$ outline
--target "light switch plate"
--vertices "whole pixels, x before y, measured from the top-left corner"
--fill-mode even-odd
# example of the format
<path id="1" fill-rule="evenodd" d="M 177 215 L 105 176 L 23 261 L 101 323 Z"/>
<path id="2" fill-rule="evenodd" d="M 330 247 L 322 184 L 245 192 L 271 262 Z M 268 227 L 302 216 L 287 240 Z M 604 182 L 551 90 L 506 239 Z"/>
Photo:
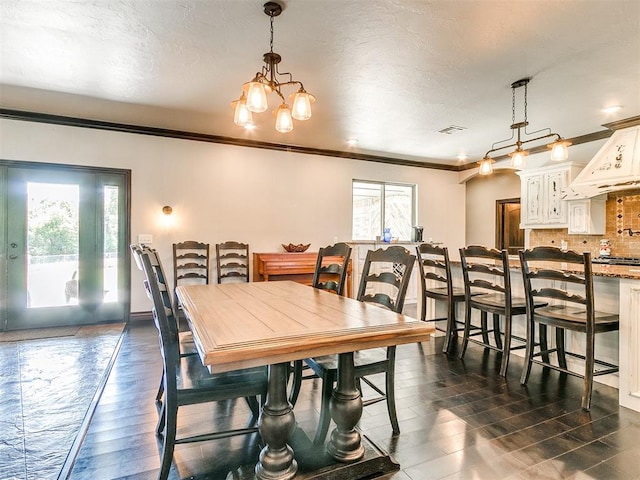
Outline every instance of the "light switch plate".
<path id="1" fill-rule="evenodd" d="M 151 234 L 138 234 L 138 243 L 146 245 L 149 245 L 153 243 L 153 235 Z"/>

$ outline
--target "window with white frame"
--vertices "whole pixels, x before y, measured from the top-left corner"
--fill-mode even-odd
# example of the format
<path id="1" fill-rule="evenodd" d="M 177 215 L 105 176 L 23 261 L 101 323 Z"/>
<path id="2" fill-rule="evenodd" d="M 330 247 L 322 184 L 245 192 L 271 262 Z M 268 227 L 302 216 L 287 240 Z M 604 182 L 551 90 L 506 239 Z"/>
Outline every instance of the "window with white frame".
<path id="1" fill-rule="evenodd" d="M 416 185 L 358 180 L 353 180 L 352 188 L 353 221 L 352 228 L 353 240 L 375 240 L 377 236 L 383 237 L 385 228 L 389 228 L 392 237 L 396 237 L 402 241 L 411 241 L 412 228 L 415 224 L 416 214 Z"/>

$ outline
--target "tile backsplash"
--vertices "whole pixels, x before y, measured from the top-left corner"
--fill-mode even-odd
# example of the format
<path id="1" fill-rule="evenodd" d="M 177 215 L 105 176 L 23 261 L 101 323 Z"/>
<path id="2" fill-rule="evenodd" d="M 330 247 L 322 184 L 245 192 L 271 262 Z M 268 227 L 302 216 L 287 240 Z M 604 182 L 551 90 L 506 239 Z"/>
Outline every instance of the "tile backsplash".
<path id="1" fill-rule="evenodd" d="M 640 258 L 640 190 L 633 190 L 621 192 L 609 193 L 606 202 L 606 231 L 604 235 L 568 235 L 567 229 L 538 229 L 530 232 L 529 242 L 530 247 L 545 245 L 560 246 L 562 240 L 567 242 L 568 249 L 580 252 L 585 251 L 590 251 L 593 257 L 599 256 L 599 245 L 601 239 L 609 239 L 611 244 L 611 256 Z M 633 234 L 631 236 L 629 228 Z"/>

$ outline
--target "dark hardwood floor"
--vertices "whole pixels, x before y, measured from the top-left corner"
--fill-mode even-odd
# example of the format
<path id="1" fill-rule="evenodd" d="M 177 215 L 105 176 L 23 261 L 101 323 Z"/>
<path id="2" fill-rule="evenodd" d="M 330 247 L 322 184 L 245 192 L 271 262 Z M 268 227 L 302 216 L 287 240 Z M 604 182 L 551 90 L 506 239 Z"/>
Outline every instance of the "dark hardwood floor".
<path id="1" fill-rule="evenodd" d="M 396 480 L 455 479 L 640 479 L 640 414 L 618 406 L 616 389 L 595 384 L 591 413 L 582 412 L 580 408 L 581 380 L 534 366 L 528 388 L 518 384 L 523 360 L 513 356 L 506 380 L 497 375 L 500 365 L 498 354 L 470 345 L 464 360 L 441 353 L 442 338 L 428 342 L 398 347 L 396 391 L 401 435 L 392 437 L 385 404 L 381 403 L 365 408 L 360 427 L 377 445 L 389 451 L 400 464 L 401 470 L 386 477 Z M 156 331 L 150 323 L 137 322 L 130 325 L 113 369 L 69 476 L 72 480 L 89 479 L 155 479 L 159 464 L 158 444 L 154 432 L 157 416 L 154 400 L 161 367 Z M 260 448 L 259 439 L 254 436 L 178 446 L 170 478 L 218 478 L 219 472 L 230 471 L 229 479 L 238 478 L 238 465 L 255 462 Z M 186 407 L 179 420 L 179 431 L 210 427 L 212 423 L 242 425 L 249 418 L 249 410 L 243 400 L 216 405 Z M 318 417 L 320 383 L 315 380 L 304 382 L 295 412 L 301 431 L 312 437 Z"/>

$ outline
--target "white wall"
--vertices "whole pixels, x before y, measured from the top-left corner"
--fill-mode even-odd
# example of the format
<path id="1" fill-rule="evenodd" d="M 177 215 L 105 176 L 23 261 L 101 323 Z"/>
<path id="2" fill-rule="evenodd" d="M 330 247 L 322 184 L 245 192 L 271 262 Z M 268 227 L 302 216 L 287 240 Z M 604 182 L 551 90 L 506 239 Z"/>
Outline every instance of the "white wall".
<path id="1" fill-rule="evenodd" d="M 490 247 L 495 247 L 496 209 L 496 199 L 520 198 L 520 179 L 513 170 L 501 170 L 487 176 L 476 176 L 467 181 L 466 186 L 466 245 L 484 245 Z"/>
<path id="2" fill-rule="evenodd" d="M 213 244 L 228 240 L 248 241 L 252 252 L 282 252 L 281 243 L 312 243 L 310 251 L 333 242 L 335 236 L 340 241 L 351 241 L 351 180 L 360 179 L 414 183 L 418 185 L 418 224 L 425 226 L 424 238 L 443 242 L 454 251 L 465 244 L 465 184 L 458 184 L 458 173 L 321 156 L 301 154 L 123 133 L 0 119 L 0 159 L 132 169 L 132 241 L 136 242 L 138 233 L 153 233 L 153 246 L 158 249 L 166 266 L 172 263 L 171 243 L 184 240 L 198 240 Z M 132 276 L 132 311 L 149 311 L 149 303 L 141 288 L 142 274 L 133 265 Z M 166 227 L 161 210 L 165 204 L 173 207 L 173 225 Z"/>

